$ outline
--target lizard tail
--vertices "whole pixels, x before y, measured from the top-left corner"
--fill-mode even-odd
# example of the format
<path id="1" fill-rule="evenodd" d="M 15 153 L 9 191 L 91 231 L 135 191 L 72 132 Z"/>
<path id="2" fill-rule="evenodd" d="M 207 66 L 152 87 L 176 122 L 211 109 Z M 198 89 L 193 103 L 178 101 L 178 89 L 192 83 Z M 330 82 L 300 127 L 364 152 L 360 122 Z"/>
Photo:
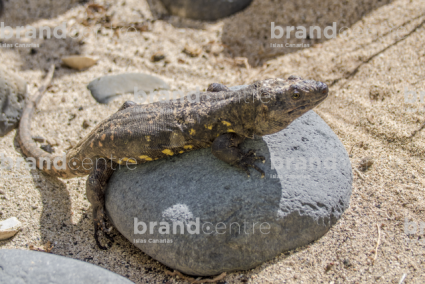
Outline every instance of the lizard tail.
<path id="1" fill-rule="evenodd" d="M 50 154 L 40 149 L 32 139 L 31 130 L 31 119 L 38 103 L 46 91 L 47 88 L 50 84 L 53 77 L 55 67 L 52 64 L 45 79 L 35 95 L 27 100 L 19 125 L 18 136 L 18 141 L 24 155 L 28 157 L 27 161 L 35 162 L 38 168 L 47 174 L 58 177 L 65 178 L 71 178 L 79 175 L 75 173 L 67 166 L 65 157 Z"/>

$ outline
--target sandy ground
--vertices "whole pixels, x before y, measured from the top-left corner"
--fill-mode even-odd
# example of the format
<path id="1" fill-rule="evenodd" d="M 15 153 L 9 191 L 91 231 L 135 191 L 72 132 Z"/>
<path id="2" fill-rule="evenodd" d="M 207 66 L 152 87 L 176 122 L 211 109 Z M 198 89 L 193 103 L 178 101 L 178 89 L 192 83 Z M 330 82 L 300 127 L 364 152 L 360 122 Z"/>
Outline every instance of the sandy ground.
<path id="1" fill-rule="evenodd" d="M 424 179 L 425 130 L 414 137 L 409 137 L 425 120 L 423 102 L 405 103 L 404 90 L 425 92 L 425 27 L 425 0 L 373 1 L 306 1 L 302 5 L 295 1 L 255 0 L 244 12 L 214 23 L 206 23 L 163 16 L 160 7 L 142 0 L 95 1 L 107 7 L 106 16 L 100 11 L 87 14 L 85 6 L 75 1 L 34 1 L 14 0 L 5 3 L 6 13 L 2 19 L 9 26 L 25 25 L 54 27 L 66 21 L 78 35 L 75 39 L 38 39 L 30 41 L 41 45 L 32 52 L 29 48 L 0 48 L 0 63 L 26 79 L 33 94 L 50 62 L 59 66 L 53 83 L 41 104 L 33 124 L 33 135 L 40 135 L 57 144 L 56 152 L 61 152 L 77 142 L 99 121 L 115 111 L 130 95 L 123 96 L 106 106 L 97 104 L 85 87 L 91 80 L 102 75 L 133 71 L 148 73 L 161 77 L 175 89 L 185 91 L 217 82 L 233 85 L 250 83 L 255 80 L 294 74 L 329 83 L 331 96 L 315 110 L 333 129 L 349 152 L 354 172 L 353 192 L 350 207 L 339 222 L 323 237 L 310 245 L 283 254 L 253 270 L 231 273 L 223 280 L 229 283 L 397 283 L 405 276 L 404 283 L 425 283 L 424 242 L 419 228 L 420 222 L 425 222 Z M 4 192 L 0 200 L 1 220 L 15 216 L 23 223 L 23 230 L 10 240 L 0 242 L 1 248 L 29 249 L 30 245 L 41 246 L 49 241 L 54 244 L 53 253 L 93 263 L 124 276 L 137 283 L 186 283 L 165 274 L 166 267 L 141 252 L 121 236 L 117 236 L 115 245 L 108 251 L 97 250 L 92 236 L 91 207 L 85 196 L 85 178 L 62 180 L 45 177 L 38 172 L 15 167 L 11 171 L 1 170 L 0 190 Z M 306 49 L 270 47 L 270 43 L 302 43 L 298 38 L 270 40 L 270 24 L 273 20 L 278 25 L 318 25 L 324 27 L 337 21 L 338 27 L 349 26 L 350 31 L 333 39 L 305 40 L 312 46 Z M 61 66 L 60 57 L 74 54 L 91 55 L 101 60 L 88 70 L 79 72 Z M 0 139 L 1 152 L 15 160 L 21 155 L 13 132 Z M 145 31 L 134 33 L 115 32 L 109 27 L 127 27 L 136 23 Z M 374 165 L 365 172 L 357 170 L 364 157 L 373 157 Z M 410 227 L 410 235 L 406 235 L 405 220 L 418 224 L 416 232 Z M 181 51 L 188 45 L 199 56 L 191 57 Z M 150 57 L 161 52 L 166 59 L 153 63 Z M 8 39 L 2 43 L 29 42 L 24 39 Z M 84 130 L 82 125 L 85 119 L 92 126 Z M 24 175 L 18 178 L 5 176 L 10 174 Z"/>

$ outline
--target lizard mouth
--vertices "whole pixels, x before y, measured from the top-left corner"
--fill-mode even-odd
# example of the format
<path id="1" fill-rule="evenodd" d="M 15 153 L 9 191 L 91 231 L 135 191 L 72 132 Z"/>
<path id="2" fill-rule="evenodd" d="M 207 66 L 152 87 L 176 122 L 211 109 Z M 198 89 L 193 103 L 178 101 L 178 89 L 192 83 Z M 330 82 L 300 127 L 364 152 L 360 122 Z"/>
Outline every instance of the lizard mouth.
<path id="1" fill-rule="evenodd" d="M 293 110 L 288 112 L 289 116 L 290 115 L 299 110 L 303 110 L 307 107 L 305 106 L 301 106 L 299 107 L 298 107 L 294 109 Z"/>
<path id="2" fill-rule="evenodd" d="M 303 105 L 296 108 L 288 112 L 288 115 L 290 115 L 297 111 L 304 110 L 311 104 L 305 104 L 307 105 Z M 313 107 L 317 106 L 318 105 L 322 102 L 327 98 L 327 95 L 323 97 L 318 99 L 317 101 L 313 101 L 312 103 Z"/>
<path id="3" fill-rule="evenodd" d="M 323 97 L 318 100 L 317 100 L 316 104 L 319 104 L 325 100 L 328 96 L 326 93 L 326 96 Z"/>

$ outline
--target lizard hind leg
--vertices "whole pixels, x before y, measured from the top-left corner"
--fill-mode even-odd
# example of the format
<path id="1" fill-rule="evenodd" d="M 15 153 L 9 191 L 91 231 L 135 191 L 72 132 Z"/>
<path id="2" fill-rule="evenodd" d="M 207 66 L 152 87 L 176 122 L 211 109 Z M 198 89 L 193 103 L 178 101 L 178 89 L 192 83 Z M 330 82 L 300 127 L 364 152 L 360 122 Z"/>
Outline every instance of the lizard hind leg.
<path id="1" fill-rule="evenodd" d="M 245 139 L 235 133 L 227 133 L 221 135 L 215 139 L 212 145 L 212 154 L 221 160 L 231 165 L 239 168 L 243 170 L 247 173 L 248 177 L 250 177 L 249 167 L 253 168 L 261 173 L 261 178 L 264 178 L 265 174 L 263 170 L 256 166 L 255 163 L 257 160 L 261 160 L 264 164 L 265 158 L 262 156 L 256 156 L 255 151 L 250 149 L 247 153 L 243 153 L 237 146 Z"/>
<path id="2" fill-rule="evenodd" d="M 88 177 L 86 184 L 86 194 L 88 199 L 92 206 L 93 212 L 94 236 L 97 246 L 101 249 L 107 249 L 107 247 L 101 245 L 99 240 L 101 231 L 103 234 L 109 241 L 109 248 L 112 244 L 113 240 L 109 233 L 110 233 L 106 225 L 105 200 L 104 195 L 108 180 L 112 175 L 114 171 L 113 166 L 113 162 L 100 157 L 99 159 L 96 159 L 95 167 Z"/>

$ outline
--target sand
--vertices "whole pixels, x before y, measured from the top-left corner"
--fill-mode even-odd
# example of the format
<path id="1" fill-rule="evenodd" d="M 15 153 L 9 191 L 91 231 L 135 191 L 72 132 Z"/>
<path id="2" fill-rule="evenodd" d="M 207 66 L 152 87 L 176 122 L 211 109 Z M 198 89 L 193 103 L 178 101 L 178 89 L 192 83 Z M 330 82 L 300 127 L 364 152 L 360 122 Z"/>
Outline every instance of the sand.
<path id="1" fill-rule="evenodd" d="M 161 77 L 175 90 L 205 89 L 210 82 L 218 82 L 230 85 L 248 84 L 260 79 L 280 77 L 285 78 L 292 74 L 325 82 L 330 86 L 330 97 L 315 110 L 331 127 L 349 152 L 354 173 L 353 192 L 350 206 L 341 219 L 324 237 L 309 245 L 283 254 L 252 270 L 230 273 L 223 281 L 231 283 L 398 283 L 404 276 L 404 283 L 425 283 L 424 259 L 425 249 L 419 226 L 425 219 L 424 210 L 425 130 L 409 137 L 425 120 L 422 102 L 405 103 L 405 91 L 425 92 L 425 27 L 425 2 L 420 0 L 374 1 L 322 1 L 306 1 L 299 5 L 297 1 L 255 0 L 249 8 L 229 18 L 211 24 L 165 16 L 159 5 L 142 0 L 95 1 L 107 8 L 106 16 L 91 9 L 87 15 L 86 6 L 75 1 L 33 1 L 15 0 L 5 3 L 6 13 L 2 19 L 8 26 L 26 25 L 55 27 L 66 21 L 79 33 L 80 39 L 7 39 L 2 43 L 31 42 L 41 44 L 33 53 L 30 48 L 0 48 L 0 64 L 28 80 L 30 93 L 34 93 L 49 65 L 54 62 L 59 68 L 51 87 L 43 99 L 33 122 L 33 134 L 48 138 L 58 153 L 72 146 L 88 133 L 96 123 L 116 111 L 125 100 L 132 99 L 132 95 L 125 95 L 106 106 L 97 104 L 86 88 L 87 83 L 99 76 L 127 72 L 143 72 Z M 97 250 L 92 236 L 91 207 L 85 196 L 85 178 L 62 180 L 47 177 L 36 171 L 14 166 L 10 171 L 1 170 L 0 189 L 5 194 L 0 196 L 1 220 L 16 216 L 23 224 L 23 229 L 12 239 L 0 242 L 0 248 L 29 249 L 30 245 L 41 247 L 50 241 L 53 245 L 52 253 L 86 261 L 120 274 L 137 283 L 188 283 L 164 274 L 168 268 L 144 254 L 118 234 L 114 247 L 107 251 Z M 351 31 L 336 38 L 304 41 L 312 46 L 306 49 L 270 47 L 270 43 L 302 43 L 298 38 L 270 40 L 270 25 L 272 21 L 279 25 L 328 26 L 335 22 L 340 26 L 350 27 Z M 61 56 L 80 54 L 100 58 L 96 65 L 83 72 L 61 67 Z M 0 151 L 15 161 L 21 155 L 13 132 L 0 139 Z M 109 27 L 127 27 L 140 22 L 140 30 L 136 33 L 117 32 Z M 364 157 L 372 157 L 375 163 L 365 172 L 358 167 Z M 405 221 L 417 223 L 416 233 L 410 226 L 410 235 L 406 234 Z M 182 51 L 189 46 L 200 54 L 193 58 Z M 165 54 L 165 59 L 158 62 L 150 61 L 154 54 Z M 91 125 L 86 130 L 81 126 L 85 120 Z M 87 35 L 81 38 L 85 28 Z"/>

